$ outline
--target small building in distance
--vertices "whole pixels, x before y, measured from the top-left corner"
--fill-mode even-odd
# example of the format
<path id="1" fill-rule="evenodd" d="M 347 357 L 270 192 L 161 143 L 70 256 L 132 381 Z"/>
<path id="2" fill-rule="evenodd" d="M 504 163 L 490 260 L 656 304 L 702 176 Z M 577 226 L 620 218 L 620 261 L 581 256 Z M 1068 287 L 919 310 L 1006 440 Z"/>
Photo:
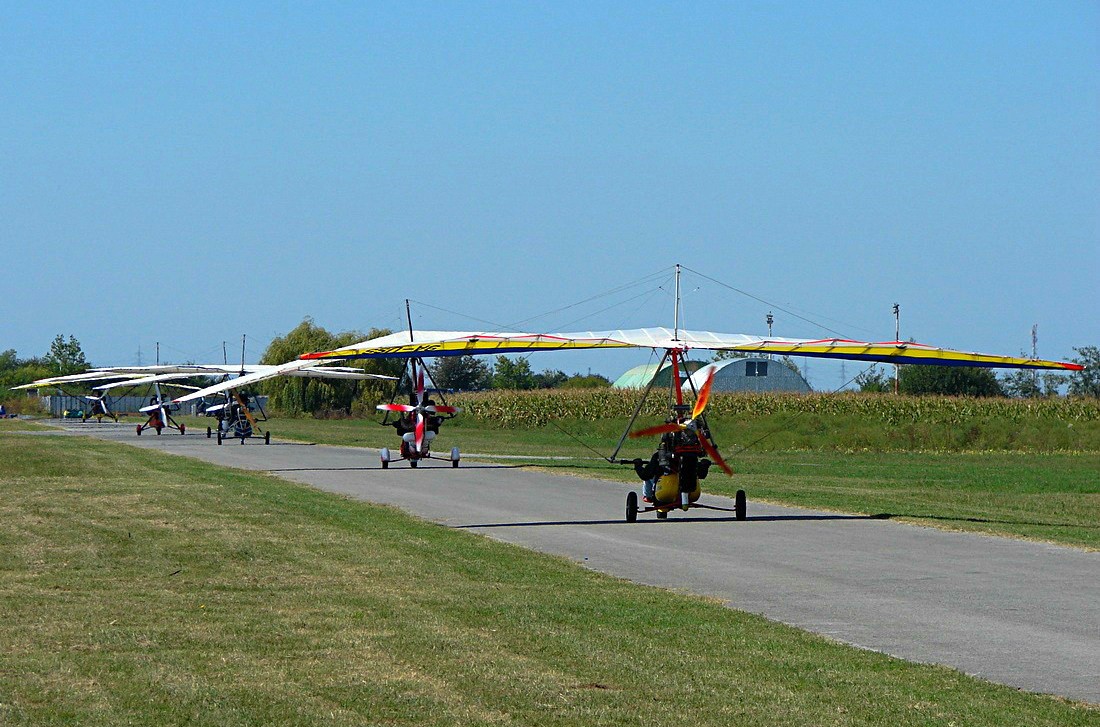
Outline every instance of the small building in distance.
<path id="1" fill-rule="evenodd" d="M 715 362 L 699 369 L 693 374 L 691 384 L 685 382 L 684 389 L 689 391 L 692 383 L 697 391 L 705 382 L 711 370 L 716 370 L 712 391 L 717 392 L 782 392 L 811 393 L 812 389 L 803 376 L 788 366 L 781 360 L 762 357 L 748 357 L 750 358 L 724 360 Z"/>

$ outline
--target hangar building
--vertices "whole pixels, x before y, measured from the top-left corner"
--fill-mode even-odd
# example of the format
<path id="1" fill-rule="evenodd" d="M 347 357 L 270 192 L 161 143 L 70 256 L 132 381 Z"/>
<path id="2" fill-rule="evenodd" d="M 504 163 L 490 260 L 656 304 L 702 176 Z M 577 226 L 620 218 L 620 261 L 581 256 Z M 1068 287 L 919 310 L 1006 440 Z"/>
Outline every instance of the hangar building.
<path id="1" fill-rule="evenodd" d="M 694 373 L 691 378 L 696 390 L 700 388 L 713 368 L 716 372 L 712 390 L 718 392 L 786 392 L 809 393 L 813 391 L 803 376 L 779 360 L 760 357 L 751 357 L 742 359 L 723 360 L 707 365 Z M 685 388 L 689 388 L 685 382 Z"/>

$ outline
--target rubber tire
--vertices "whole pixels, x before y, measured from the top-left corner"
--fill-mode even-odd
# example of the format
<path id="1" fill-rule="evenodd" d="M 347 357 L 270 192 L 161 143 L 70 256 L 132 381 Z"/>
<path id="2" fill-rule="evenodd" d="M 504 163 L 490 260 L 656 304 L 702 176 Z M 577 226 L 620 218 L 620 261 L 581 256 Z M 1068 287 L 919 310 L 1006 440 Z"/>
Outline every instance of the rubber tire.
<path id="1" fill-rule="evenodd" d="M 185 424 L 181 424 L 179 428 L 179 431 L 181 435 L 185 435 L 186 426 Z"/>
<path id="2" fill-rule="evenodd" d="M 665 520 L 668 516 L 668 512 L 667 511 L 663 511 L 657 510 L 656 515 L 657 519 L 661 520 Z"/>
<path id="3" fill-rule="evenodd" d="M 386 460 L 381 460 L 381 465 L 382 469 L 388 469 L 390 463 Z"/>
<path id="4" fill-rule="evenodd" d="M 136 432 L 138 436 L 140 436 L 142 432 L 142 426 L 140 425 L 139 424 L 136 428 Z"/>
<path id="5" fill-rule="evenodd" d="M 741 521 L 745 520 L 747 516 L 747 507 L 746 494 L 744 490 L 737 490 L 735 497 L 735 519 Z"/>
<path id="6" fill-rule="evenodd" d="M 417 468 L 418 466 L 418 461 L 414 459 L 415 460 L 410 460 L 410 467 L 413 468 Z"/>
<path id="7" fill-rule="evenodd" d="M 245 437 L 241 437 L 240 440 L 240 444 L 243 445 L 245 444 Z"/>
<path id="8" fill-rule="evenodd" d="M 161 433 L 162 429 L 161 427 L 157 427 L 156 429 L 155 427 L 156 434 L 159 436 Z"/>
<path id="9" fill-rule="evenodd" d="M 270 443 L 270 431 L 266 431 L 264 436 L 265 444 L 265 445 L 269 445 Z"/>
<path id="10" fill-rule="evenodd" d="M 636 522 L 638 511 L 638 503 L 637 492 L 632 491 L 627 494 L 626 509 L 626 522 L 631 523 Z"/>
<path id="11" fill-rule="evenodd" d="M 458 468 L 459 466 L 459 460 L 455 459 L 456 460 L 451 460 L 452 464 L 452 468 Z"/>
<path id="12" fill-rule="evenodd" d="M 219 446 L 222 445 L 222 438 L 220 428 L 217 434 L 217 443 Z"/>
<path id="13" fill-rule="evenodd" d="M 213 433 L 211 427 L 207 427 L 207 432 L 206 434 L 207 438 L 211 438 Z"/>

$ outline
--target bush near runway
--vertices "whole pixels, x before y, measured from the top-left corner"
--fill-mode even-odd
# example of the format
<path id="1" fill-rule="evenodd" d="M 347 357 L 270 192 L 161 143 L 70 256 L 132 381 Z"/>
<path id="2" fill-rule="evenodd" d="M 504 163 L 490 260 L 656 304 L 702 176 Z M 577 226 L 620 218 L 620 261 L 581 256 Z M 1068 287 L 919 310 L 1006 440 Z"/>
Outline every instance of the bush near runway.
<path id="1" fill-rule="evenodd" d="M 530 725 L 867 725 L 1077 725 L 1096 724 L 1097 709 L 980 681 L 943 667 L 914 664 L 840 644 L 697 598 L 630 584 L 550 557 L 267 476 L 80 437 L 46 437 L 0 433 L 0 593 L 4 606 L 0 639 L 0 724 L 144 724 L 247 725 L 255 724 Z"/>

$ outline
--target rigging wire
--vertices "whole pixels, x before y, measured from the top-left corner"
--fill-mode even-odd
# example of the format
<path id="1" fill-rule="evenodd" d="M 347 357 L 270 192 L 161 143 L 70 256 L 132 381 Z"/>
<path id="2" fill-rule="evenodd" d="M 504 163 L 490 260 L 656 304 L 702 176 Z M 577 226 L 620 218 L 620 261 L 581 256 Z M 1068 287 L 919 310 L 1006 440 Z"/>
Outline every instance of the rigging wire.
<path id="1" fill-rule="evenodd" d="M 629 289 L 636 286 L 652 282 L 656 279 L 661 277 L 667 275 L 666 270 L 662 269 L 632 281 L 579 301 L 544 313 L 521 320 L 513 324 L 516 328 L 528 322 L 553 315 L 579 306 Z"/>
<path id="2" fill-rule="evenodd" d="M 637 306 L 642 309 L 647 301 L 662 290 L 659 285 L 658 287 L 645 290 L 638 294 L 578 318 L 573 319 L 558 326 L 563 329 L 575 324 L 611 310 L 627 304 L 644 297 L 647 299 Z"/>
<path id="3" fill-rule="evenodd" d="M 610 463 L 612 460 L 584 442 L 578 437 L 569 432 L 557 424 L 557 422 L 551 419 L 549 422 L 553 427 L 591 452 L 601 459 Z"/>
<path id="4" fill-rule="evenodd" d="M 847 339 L 848 335 L 824 325 L 773 302 L 764 299 L 709 276 L 691 268 L 684 266 L 684 269 L 709 281 L 718 285 L 784 312 L 816 327 L 835 334 L 840 337 Z"/>
<path id="5" fill-rule="evenodd" d="M 508 326 L 496 322 L 483 319 L 456 311 L 433 305 L 420 300 L 410 299 L 411 302 L 421 306 L 464 318 L 486 324 L 492 326 L 494 331 L 504 331 Z"/>
<path id="6" fill-rule="evenodd" d="M 619 285 L 579 301 L 520 320 L 509 324 L 505 324 L 480 318 L 434 305 L 418 300 L 412 300 L 418 305 L 492 326 L 494 332 L 501 332 L 519 329 L 526 323 L 574 308 L 578 306 L 616 294 L 647 283 L 652 283 L 655 279 L 667 274 L 664 269 L 648 274 L 627 283 Z"/>
<path id="7" fill-rule="evenodd" d="M 729 458 L 735 457 L 778 433 L 787 429 L 786 428 L 809 410 L 804 410 L 795 413 L 782 422 L 776 428 L 748 444 L 741 446 L 735 451 L 725 456 Z M 867 367 L 844 383 L 839 387 L 829 393 L 830 395 L 838 393 L 850 384 L 854 382 L 862 375 L 878 365 L 877 362 Z"/>

